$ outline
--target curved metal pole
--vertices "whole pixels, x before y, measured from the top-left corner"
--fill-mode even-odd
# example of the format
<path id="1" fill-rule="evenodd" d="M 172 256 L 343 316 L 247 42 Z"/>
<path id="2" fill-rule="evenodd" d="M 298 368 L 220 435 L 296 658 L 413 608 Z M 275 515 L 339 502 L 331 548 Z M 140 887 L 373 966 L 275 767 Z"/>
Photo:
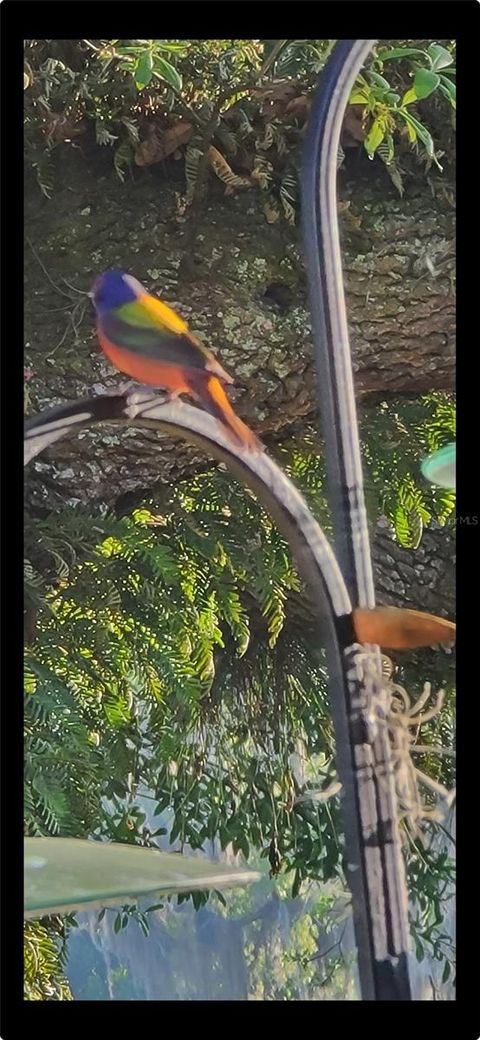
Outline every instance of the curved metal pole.
<path id="1" fill-rule="evenodd" d="M 133 394 L 98 397 L 55 408 L 25 422 L 25 463 L 30 462 L 48 446 L 86 426 L 105 422 L 152 428 L 198 443 L 253 489 L 262 505 L 270 512 L 289 543 L 299 571 L 310 588 L 320 631 L 320 644 L 326 647 L 331 709 L 335 727 L 338 772 L 343 786 L 342 799 L 348 884 L 351 890 L 362 994 L 364 999 L 406 999 L 395 980 L 403 963 L 402 890 L 395 873 L 391 879 L 391 860 L 395 861 L 398 840 L 390 767 L 383 747 L 372 758 L 369 727 L 376 724 L 371 707 L 381 701 L 381 680 L 376 656 L 355 644 L 351 603 L 337 561 L 327 539 L 295 487 L 273 460 L 263 453 L 246 452 L 233 446 L 222 425 L 207 413 L 185 403 L 139 392 Z"/>
<path id="2" fill-rule="evenodd" d="M 344 114 L 353 84 L 375 40 L 342 40 L 336 46 L 323 72 L 312 106 L 306 137 L 302 183 L 302 215 L 320 401 L 326 452 L 326 462 L 336 553 L 353 606 L 374 607 L 374 586 L 363 487 L 362 470 L 341 261 L 336 198 L 337 154 Z M 350 772 L 350 788 L 360 826 L 359 879 L 352 879 L 354 918 L 360 978 L 363 999 L 386 1000 L 411 1000 L 408 966 L 407 892 L 400 840 L 390 744 L 382 718 L 383 706 L 373 691 L 372 672 L 362 675 L 360 654 L 353 652 L 356 665 L 352 675 L 346 663 L 353 650 L 344 642 L 342 670 L 330 673 L 331 702 L 344 701 L 347 723 L 344 738 L 344 768 Z M 346 839 L 355 840 L 355 822 L 345 817 Z"/>
<path id="3" fill-rule="evenodd" d="M 105 422 L 151 428 L 176 435 L 199 445 L 234 472 L 244 484 L 248 484 L 273 517 L 292 548 L 297 565 L 305 581 L 314 587 L 316 609 L 326 625 L 325 640 L 336 642 L 335 625 L 348 626 L 351 616 L 351 605 L 337 561 L 329 543 L 298 491 L 276 463 L 265 454 L 245 451 L 239 446 L 233 447 L 222 424 L 205 412 L 184 402 L 139 392 L 98 397 L 51 409 L 26 421 L 24 437 L 24 465 L 28 464 L 48 446 L 89 426 Z"/>
<path id="4" fill-rule="evenodd" d="M 337 167 L 336 160 L 344 114 L 355 80 L 375 40 L 343 40 L 338 43 L 321 75 L 320 85 L 313 102 L 306 137 L 302 182 L 302 202 L 303 228 L 318 379 L 318 388 L 326 451 L 326 463 L 336 552 L 353 604 L 372 608 L 375 604 L 374 589 L 363 488 L 363 480 L 344 291 L 337 213 Z"/>

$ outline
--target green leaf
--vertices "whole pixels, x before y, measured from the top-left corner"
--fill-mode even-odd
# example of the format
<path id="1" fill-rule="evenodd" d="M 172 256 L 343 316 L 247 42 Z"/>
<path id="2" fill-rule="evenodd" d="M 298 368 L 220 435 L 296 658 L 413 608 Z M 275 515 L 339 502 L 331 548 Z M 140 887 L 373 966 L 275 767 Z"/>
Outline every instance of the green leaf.
<path id="1" fill-rule="evenodd" d="M 364 146 L 367 153 L 370 156 L 374 154 L 376 150 L 383 140 L 385 135 L 385 124 L 384 119 L 379 118 L 374 121 L 364 142 Z"/>
<path id="2" fill-rule="evenodd" d="M 415 55 L 425 56 L 426 52 L 423 50 L 415 48 L 401 48 L 384 49 L 378 50 L 377 57 L 381 62 L 397 58 L 403 58 Z"/>
<path id="3" fill-rule="evenodd" d="M 174 823 L 172 827 L 169 840 L 171 845 L 172 845 L 179 835 L 182 829 L 183 819 L 179 812 L 175 817 Z"/>
<path id="4" fill-rule="evenodd" d="M 386 90 L 390 90 L 390 83 L 383 77 L 377 73 L 370 71 L 369 73 L 369 77 L 376 85 L 381 87 Z"/>
<path id="5" fill-rule="evenodd" d="M 151 81 L 153 73 L 153 58 L 150 50 L 146 50 L 140 55 L 136 63 L 134 73 L 135 84 L 138 90 L 144 89 Z"/>
<path id="6" fill-rule="evenodd" d="M 196 891 L 191 893 L 191 897 L 195 910 L 200 909 L 206 903 L 208 898 L 208 894 L 200 891 Z"/>
<path id="7" fill-rule="evenodd" d="M 414 88 L 410 88 L 404 95 L 402 99 L 401 104 L 403 106 L 410 104 L 418 100 L 416 92 Z"/>
<path id="8" fill-rule="evenodd" d="M 418 137 L 424 145 L 428 156 L 433 159 L 439 169 L 443 170 L 435 155 L 434 144 L 431 135 L 425 126 L 418 120 L 409 113 L 405 113 L 405 117 L 407 121 L 416 131 Z"/>
<path id="9" fill-rule="evenodd" d="M 425 951 L 424 948 L 420 942 L 421 941 L 417 941 L 416 946 L 416 957 L 419 962 L 423 961 L 425 955 Z"/>
<path id="10" fill-rule="evenodd" d="M 424 98 L 430 95 L 433 91 L 437 89 L 440 82 L 440 77 L 433 71 L 425 69 L 417 69 L 414 79 L 414 89 L 418 99 Z"/>
<path id="11" fill-rule="evenodd" d="M 153 67 L 155 75 L 163 80 L 176 90 L 181 92 L 182 86 L 182 79 L 174 67 L 167 61 L 160 56 L 156 56 Z"/>
<path id="12" fill-rule="evenodd" d="M 243 832 L 237 832 L 233 838 L 232 845 L 235 854 L 241 851 L 244 856 L 246 860 L 248 860 L 249 852 L 249 844 L 247 838 Z M 231 822 L 234 824 L 235 820 Z"/>
<path id="13" fill-rule="evenodd" d="M 383 141 L 380 147 L 382 151 L 382 159 L 388 164 L 392 162 L 394 157 L 394 142 L 392 134 L 387 134 L 384 143 Z"/>
<path id="14" fill-rule="evenodd" d="M 137 46 L 127 46 L 121 47 L 116 48 L 116 53 L 121 55 L 130 54 L 137 54 L 144 53 L 144 48 Z"/>
<path id="15" fill-rule="evenodd" d="M 442 984 L 445 984 L 448 980 L 450 976 L 451 972 L 451 966 L 449 961 L 446 961 L 444 967 L 442 975 Z"/>
<path id="16" fill-rule="evenodd" d="M 432 64 L 432 70 L 437 70 L 448 67 L 453 64 L 453 57 L 449 51 L 445 48 L 438 44 L 430 44 L 427 50 L 429 56 Z"/>
<path id="17" fill-rule="evenodd" d="M 395 533 L 399 543 L 406 548 L 415 549 L 420 545 L 423 531 L 423 521 L 419 511 L 414 507 L 409 509 L 399 505 L 395 514 Z"/>
<path id="18" fill-rule="evenodd" d="M 349 100 L 349 104 L 353 105 L 360 104 L 364 105 L 368 104 L 370 98 L 370 94 L 364 89 L 360 89 L 358 90 L 354 90 L 351 95 Z"/>
<path id="19" fill-rule="evenodd" d="M 405 121 L 409 140 L 412 144 L 416 141 L 417 137 L 416 129 L 412 124 L 410 114 L 406 111 L 402 111 L 400 108 L 399 114 Z"/>
<path id="20" fill-rule="evenodd" d="M 162 41 L 154 40 L 155 50 L 162 50 L 166 52 L 172 53 L 185 54 L 188 48 L 188 44 L 184 43 L 167 41 Z"/>
<path id="21" fill-rule="evenodd" d="M 439 77 L 440 81 L 440 86 L 439 88 L 445 96 L 447 96 L 451 102 L 453 107 L 456 108 L 456 86 L 448 77 L 440 75 Z"/>
<path id="22" fill-rule="evenodd" d="M 116 150 L 114 156 L 114 168 L 122 184 L 125 180 L 125 168 L 132 164 L 134 153 L 130 142 L 126 139 Z"/>
<path id="23" fill-rule="evenodd" d="M 301 874 L 298 868 L 295 872 L 294 880 L 292 885 L 291 898 L 294 899 L 298 896 L 300 890 L 302 878 L 301 879 Z"/>

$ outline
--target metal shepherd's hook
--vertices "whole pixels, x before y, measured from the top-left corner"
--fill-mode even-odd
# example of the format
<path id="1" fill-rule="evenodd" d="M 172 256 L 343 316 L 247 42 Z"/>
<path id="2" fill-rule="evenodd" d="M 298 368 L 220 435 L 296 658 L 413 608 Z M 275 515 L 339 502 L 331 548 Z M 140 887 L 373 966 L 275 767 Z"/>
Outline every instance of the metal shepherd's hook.
<path id="1" fill-rule="evenodd" d="M 336 555 L 353 607 L 375 607 L 374 588 L 364 496 L 360 449 L 341 262 L 336 196 L 337 158 L 342 123 L 352 88 L 375 40 L 342 40 L 337 43 L 323 72 L 312 106 L 306 137 L 302 178 L 302 217 L 320 401 Z M 344 821 L 353 905 L 362 999 L 387 1000 L 411 1000 L 407 956 L 408 950 L 407 897 L 387 730 L 372 714 L 373 690 L 372 668 L 362 675 L 361 651 L 348 649 L 349 634 L 340 631 L 341 669 L 337 671 L 330 661 L 330 693 L 336 724 L 339 769 L 346 789 Z"/>

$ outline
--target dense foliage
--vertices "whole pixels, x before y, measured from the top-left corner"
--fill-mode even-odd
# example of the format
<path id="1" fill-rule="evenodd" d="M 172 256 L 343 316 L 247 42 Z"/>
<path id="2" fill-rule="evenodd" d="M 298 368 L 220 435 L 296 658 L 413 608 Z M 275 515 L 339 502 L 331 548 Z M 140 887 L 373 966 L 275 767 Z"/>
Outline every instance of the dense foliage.
<path id="1" fill-rule="evenodd" d="M 301 587 L 282 538 L 252 497 L 220 472 L 205 474 L 173 488 L 161 506 L 153 502 L 124 518 L 94 516 L 77 508 L 33 523 L 26 531 L 27 616 L 34 614 L 36 628 L 26 652 L 26 830 L 27 834 L 102 835 L 118 841 L 145 843 L 145 815 L 135 801 L 139 787 L 153 792 L 157 812 L 173 811 L 170 841 L 200 849 L 214 839 L 249 858 L 265 855 L 274 873 L 288 872 L 295 896 L 304 878 L 324 880 L 343 876 L 341 827 L 338 800 L 308 801 L 308 790 L 328 787 L 335 778 L 334 743 L 322 656 L 315 651 L 311 627 L 301 606 Z M 431 395 L 414 405 L 383 406 L 366 425 L 364 449 L 370 472 L 369 501 L 405 534 L 404 515 L 418 534 L 413 518 L 418 513 L 418 523 L 447 520 L 454 498 L 419 479 L 418 460 L 453 436 L 453 405 L 444 395 Z M 283 462 L 303 489 L 322 524 L 328 527 L 322 459 L 305 443 L 302 450 L 284 451 Z M 421 740 L 450 747 L 452 735 L 451 703 L 440 727 L 432 722 Z M 437 779 L 452 781 L 449 763 L 427 755 L 425 768 Z M 416 873 L 415 892 L 421 891 L 415 844 L 407 852 Z M 300 774 L 291 764 L 301 756 Z"/>
<path id="2" fill-rule="evenodd" d="M 253 189 L 264 193 L 264 215 L 270 223 L 282 217 L 294 223 L 298 204 L 297 176 L 300 148 L 315 84 L 335 41 L 150 40 L 54 41 L 29 40 L 25 44 L 25 137 L 27 160 L 34 167 L 41 190 L 49 197 L 54 189 L 54 152 L 67 146 L 86 152 L 95 147 L 111 147 L 114 167 L 121 180 L 133 165 L 144 167 L 160 163 L 168 173 L 181 158 L 185 176 L 185 192 L 177 199 L 181 212 L 204 195 L 209 169 L 224 183 L 226 194 Z M 394 47 L 384 41 L 376 47 L 366 71 L 358 78 L 346 116 L 339 159 L 342 164 L 346 149 L 364 148 L 369 157 L 381 160 L 400 194 L 411 163 L 408 155 L 416 155 L 427 169 L 434 163 L 441 172 L 440 159 L 447 149 L 455 100 L 454 41 L 400 41 Z"/>

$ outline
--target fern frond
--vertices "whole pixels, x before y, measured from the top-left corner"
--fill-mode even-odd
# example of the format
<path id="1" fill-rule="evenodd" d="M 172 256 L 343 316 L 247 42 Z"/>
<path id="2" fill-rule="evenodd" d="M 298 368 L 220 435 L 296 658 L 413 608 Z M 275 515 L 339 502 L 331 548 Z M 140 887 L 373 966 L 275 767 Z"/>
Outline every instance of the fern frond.
<path id="1" fill-rule="evenodd" d="M 119 147 L 115 150 L 114 159 L 114 168 L 121 182 L 124 183 L 125 181 L 126 170 L 131 167 L 134 157 L 134 152 L 130 140 L 126 140 L 121 143 Z"/>

